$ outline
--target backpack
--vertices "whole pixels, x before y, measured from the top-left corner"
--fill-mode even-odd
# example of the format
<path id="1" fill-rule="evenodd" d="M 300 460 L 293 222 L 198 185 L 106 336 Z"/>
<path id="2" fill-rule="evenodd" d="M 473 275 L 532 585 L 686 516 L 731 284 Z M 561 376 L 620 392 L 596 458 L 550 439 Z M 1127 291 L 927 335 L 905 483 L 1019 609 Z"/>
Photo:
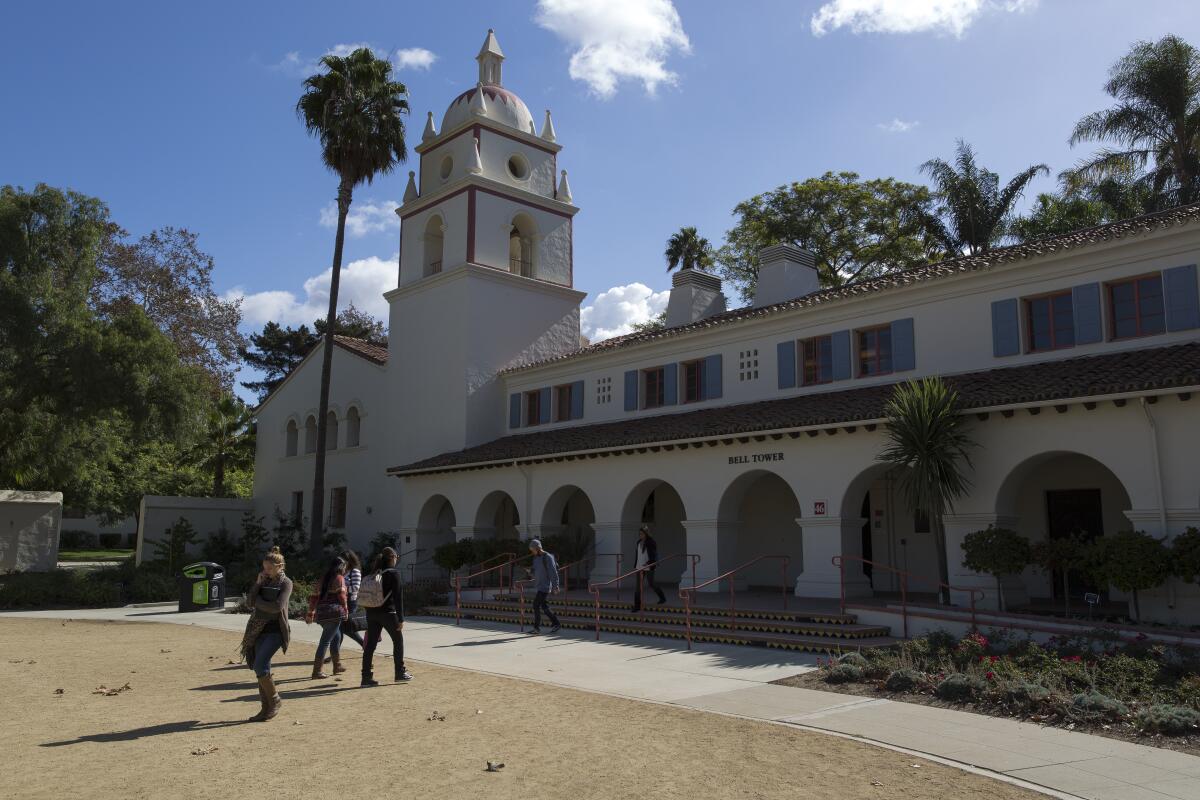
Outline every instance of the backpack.
<path id="1" fill-rule="evenodd" d="M 357 599 L 358 605 L 365 608 L 379 608 L 384 604 L 387 598 L 383 589 L 381 572 L 375 572 L 362 578 Z"/>

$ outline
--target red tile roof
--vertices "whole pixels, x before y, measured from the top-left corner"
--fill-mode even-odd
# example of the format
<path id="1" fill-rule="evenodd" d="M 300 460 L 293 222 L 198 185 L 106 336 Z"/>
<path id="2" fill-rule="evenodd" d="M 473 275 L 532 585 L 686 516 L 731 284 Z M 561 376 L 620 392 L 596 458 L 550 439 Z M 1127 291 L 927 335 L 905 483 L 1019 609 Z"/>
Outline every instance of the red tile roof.
<path id="1" fill-rule="evenodd" d="M 386 364 L 389 356 L 387 346 L 379 344 L 366 340 L 335 334 L 335 344 L 352 353 L 380 365 Z"/>
<path id="2" fill-rule="evenodd" d="M 489 463 L 542 458 L 571 453 L 825 426 L 845 426 L 883 419 L 885 405 L 896 383 L 836 391 L 788 396 L 779 399 L 709 408 L 683 413 L 660 415 L 631 415 L 623 420 L 512 435 L 461 451 L 447 453 L 387 470 L 393 474 L 452 471 Z M 1041 362 L 944 377 L 958 391 L 962 410 L 978 409 L 1200 386 L 1200 341 L 1186 344 Z"/>

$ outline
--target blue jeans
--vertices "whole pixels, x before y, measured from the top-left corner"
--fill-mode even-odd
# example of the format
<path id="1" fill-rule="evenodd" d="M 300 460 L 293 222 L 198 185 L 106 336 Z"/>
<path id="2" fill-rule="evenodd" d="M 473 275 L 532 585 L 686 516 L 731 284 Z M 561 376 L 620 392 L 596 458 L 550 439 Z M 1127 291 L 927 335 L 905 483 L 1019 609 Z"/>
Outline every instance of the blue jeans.
<path id="1" fill-rule="evenodd" d="M 341 626 L 341 619 L 320 622 L 322 633 L 316 650 L 316 664 L 323 663 L 328 649 L 336 658 L 340 655 L 340 647 L 342 639 Z"/>
<path id="2" fill-rule="evenodd" d="M 277 632 L 268 632 L 260 635 L 255 642 L 254 651 L 254 660 L 251 667 L 259 678 L 271 675 L 271 661 L 273 657 L 282 647 L 282 635 Z"/>

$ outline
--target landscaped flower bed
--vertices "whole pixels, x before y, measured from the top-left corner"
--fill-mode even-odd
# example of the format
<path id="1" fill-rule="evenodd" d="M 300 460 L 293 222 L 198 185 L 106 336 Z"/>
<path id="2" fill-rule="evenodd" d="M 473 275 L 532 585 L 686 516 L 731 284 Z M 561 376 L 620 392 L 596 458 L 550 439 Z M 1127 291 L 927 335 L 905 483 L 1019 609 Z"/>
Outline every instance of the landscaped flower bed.
<path id="1" fill-rule="evenodd" d="M 940 631 L 890 647 L 851 653 L 821 661 L 819 670 L 780 682 L 792 685 L 954 707 L 1113 736 L 1200 754 L 1200 651 L 1152 643 L 1141 637 L 1135 642 L 1121 642 L 1106 632 L 1098 631 L 1086 636 L 1052 639 L 1045 645 L 1002 632 L 974 633 L 960 639 Z"/>

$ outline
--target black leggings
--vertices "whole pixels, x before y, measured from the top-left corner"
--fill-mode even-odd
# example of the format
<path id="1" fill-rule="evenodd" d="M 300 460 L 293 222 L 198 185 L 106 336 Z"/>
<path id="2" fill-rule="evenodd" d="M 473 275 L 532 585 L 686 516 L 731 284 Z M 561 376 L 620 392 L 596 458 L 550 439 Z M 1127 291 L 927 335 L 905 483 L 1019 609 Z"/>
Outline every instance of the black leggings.
<path id="1" fill-rule="evenodd" d="M 357 606 L 357 600 L 348 600 L 349 618 L 343 622 L 341 628 L 343 635 L 358 643 L 360 647 L 365 649 L 364 640 L 360 633 L 355 628 L 353 619 Z"/>
<path id="2" fill-rule="evenodd" d="M 374 652 L 382 637 L 382 632 L 386 630 L 392 639 L 392 649 L 396 678 L 405 674 L 403 637 L 398 616 L 393 612 L 381 612 L 367 609 L 367 635 L 363 650 L 362 674 L 367 680 L 372 677 L 372 665 Z"/>

